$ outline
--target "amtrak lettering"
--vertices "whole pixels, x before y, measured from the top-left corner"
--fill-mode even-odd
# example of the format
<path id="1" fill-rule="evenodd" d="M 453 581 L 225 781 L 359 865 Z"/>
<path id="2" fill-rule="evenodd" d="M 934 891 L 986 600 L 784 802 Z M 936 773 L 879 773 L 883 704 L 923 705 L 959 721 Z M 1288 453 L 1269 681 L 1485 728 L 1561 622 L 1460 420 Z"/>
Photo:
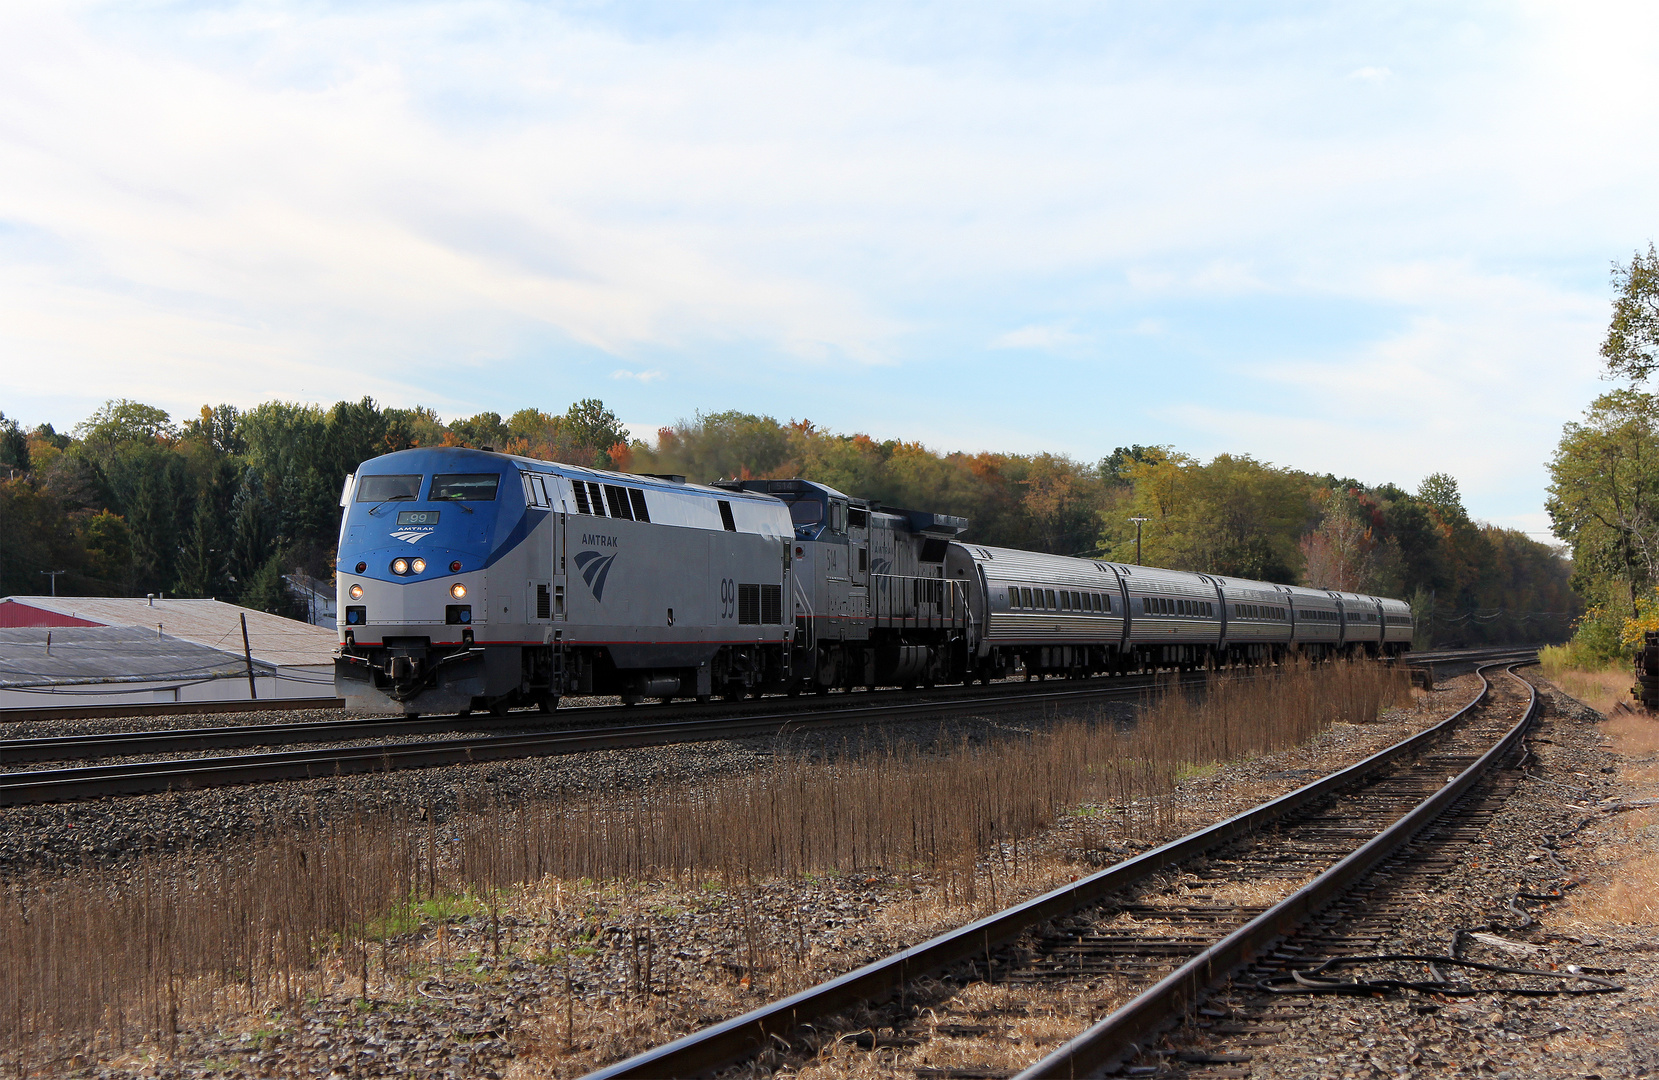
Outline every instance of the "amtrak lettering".
<path id="1" fill-rule="evenodd" d="M 617 537 L 598 534 L 583 534 L 582 543 L 601 547 L 610 547 L 614 548 L 619 546 Z"/>
<path id="2" fill-rule="evenodd" d="M 596 601 L 602 601 L 602 596 L 609 571 L 617 557 L 615 553 L 604 557 L 597 551 L 587 550 L 579 552 L 574 556 L 574 560 L 584 580 L 588 585 Z"/>

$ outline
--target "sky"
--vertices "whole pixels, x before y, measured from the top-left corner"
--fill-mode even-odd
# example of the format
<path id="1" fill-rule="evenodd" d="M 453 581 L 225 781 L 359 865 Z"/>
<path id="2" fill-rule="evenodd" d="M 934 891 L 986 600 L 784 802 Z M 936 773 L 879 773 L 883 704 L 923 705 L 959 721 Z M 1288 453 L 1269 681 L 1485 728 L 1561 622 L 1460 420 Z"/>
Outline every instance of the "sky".
<path id="1" fill-rule="evenodd" d="M 203 404 L 356 399 L 434 407 L 444 418 L 601 398 L 637 432 L 732 408 L 951 450 L 1062 453 L 1089 462 L 1130 444 L 1171 445 L 1204 460 L 1220 452 L 1413 489 L 1428 472 L 1452 472 L 1474 517 L 1545 535 L 1546 464 L 1561 431 L 1598 393 L 1613 266 L 1655 238 L 1659 196 L 1659 13 L 1652 5 L 1576 3 L 867 3 L 31 3 L 0 0 L 0 410 L 23 423 L 70 428 L 108 398 L 130 397 L 190 418 Z"/>

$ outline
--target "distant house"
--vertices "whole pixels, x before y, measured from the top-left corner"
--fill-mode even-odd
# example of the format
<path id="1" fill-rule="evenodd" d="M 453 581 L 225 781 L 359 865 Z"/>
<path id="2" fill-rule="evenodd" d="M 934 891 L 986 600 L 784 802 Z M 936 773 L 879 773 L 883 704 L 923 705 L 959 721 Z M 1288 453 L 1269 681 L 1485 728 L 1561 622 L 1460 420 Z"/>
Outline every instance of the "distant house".
<path id="1" fill-rule="evenodd" d="M 337 627 L 337 595 L 335 586 L 297 570 L 293 575 L 282 575 L 284 585 L 306 613 L 307 621 L 313 625 L 326 627 L 332 631 Z"/>

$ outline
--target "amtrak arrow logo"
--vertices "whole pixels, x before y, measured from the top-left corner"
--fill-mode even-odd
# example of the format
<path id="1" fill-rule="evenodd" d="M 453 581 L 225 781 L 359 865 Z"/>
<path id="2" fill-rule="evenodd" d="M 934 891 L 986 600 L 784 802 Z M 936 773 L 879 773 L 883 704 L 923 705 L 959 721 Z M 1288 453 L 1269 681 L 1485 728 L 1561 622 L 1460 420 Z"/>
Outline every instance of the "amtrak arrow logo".
<path id="1" fill-rule="evenodd" d="M 577 553 L 574 557 L 574 561 L 597 601 L 601 601 L 608 573 L 617 556 L 615 553 L 604 557 L 597 551 L 588 550 Z"/>
<path id="2" fill-rule="evenodd" d="M 431 528 L 419 530 L 409 529 L 394 531 L 390 535 L 394 538 L 410 544 L 414 544 L 431 533 Z"/>

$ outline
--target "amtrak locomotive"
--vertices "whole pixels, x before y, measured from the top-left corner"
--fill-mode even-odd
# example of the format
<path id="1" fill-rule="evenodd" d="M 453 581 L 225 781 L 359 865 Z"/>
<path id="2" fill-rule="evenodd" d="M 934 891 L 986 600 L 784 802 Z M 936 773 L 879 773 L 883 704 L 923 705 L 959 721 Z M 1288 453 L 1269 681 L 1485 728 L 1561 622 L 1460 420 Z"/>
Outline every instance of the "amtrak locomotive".
<path id="1" fill-rule="evenodd" d="M 724 696 L 883 685 L 908 686 L 1051 674 L 1070 675 L 1274 660 L 1291 650 L 1317 658 L 1340 654 L 1392 655 L 1409 648 L 1413 620 L 1402 601 L 963 543 L 964 518 L 883 507 L 805 480 L 759 480 L 701 486 L 678 477 L 605 472 L 479 450 L 440 448 L 401 451 L 371 460 L 345 482 L 338 568 L 340 649 L 335 666 L 337 690 L 353 711 L 454 712 L 536 705 L 550 711 L 564 694 L 611 694 L 624 699 Z"/>

